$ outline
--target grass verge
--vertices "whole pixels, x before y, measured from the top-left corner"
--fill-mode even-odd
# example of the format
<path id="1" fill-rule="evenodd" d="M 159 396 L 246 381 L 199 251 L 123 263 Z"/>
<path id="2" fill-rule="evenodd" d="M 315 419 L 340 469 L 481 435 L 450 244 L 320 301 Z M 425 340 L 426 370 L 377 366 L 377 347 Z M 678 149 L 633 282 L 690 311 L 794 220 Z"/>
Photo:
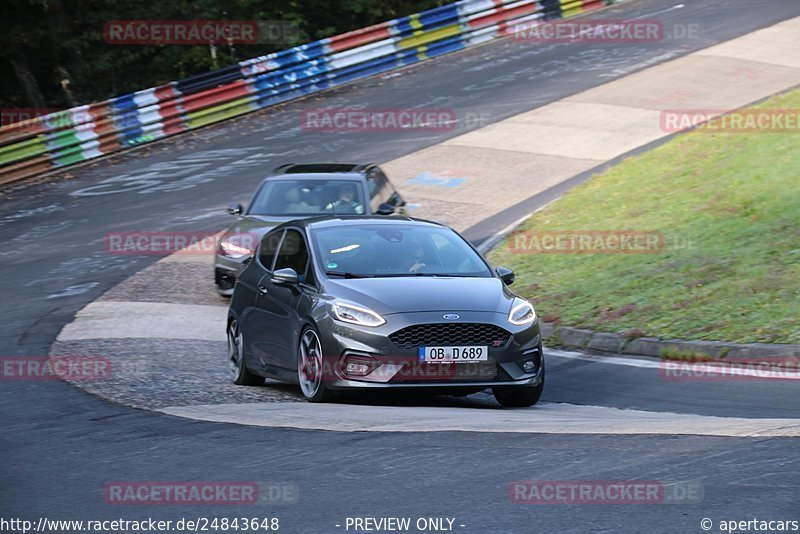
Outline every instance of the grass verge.
<path id="1" fill-rule="evenodd" d="M 513 268 L 517 276 L 516 291 L 532 299 L 542 319 L 581 328 L 639 336 L 744 342 L 800 343 L 800 133 L 713 133 L 697 131 L 681 135 L 649 153 L 631 158 L 576 188 L 531 218 L 492 251 L 489 258 L 494 264 Z M 639 243 L 654 245 L 650 251 L 634 253 L 600 252 L 603 246 L 613 246 L 623 231 L 641 232 Z M 755 107 L 800 110 L 800 89 L 770 99 Z M 581 239 L 590 244 L 588 253 L 552 253 L 547 247 L 581 248 Z"/>

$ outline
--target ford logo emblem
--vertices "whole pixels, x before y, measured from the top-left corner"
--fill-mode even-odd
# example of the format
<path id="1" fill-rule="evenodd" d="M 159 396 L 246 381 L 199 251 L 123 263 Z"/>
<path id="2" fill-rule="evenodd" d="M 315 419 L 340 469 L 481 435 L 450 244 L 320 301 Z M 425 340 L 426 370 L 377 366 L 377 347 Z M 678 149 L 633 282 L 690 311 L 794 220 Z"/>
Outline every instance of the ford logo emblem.
<path id="1" fill-rule="evenodd" d="M 443 318 L 447 320 L 456 320 L 460 318 L 460 316 L 456 314 L 447 314 L 443 315 Z"/>

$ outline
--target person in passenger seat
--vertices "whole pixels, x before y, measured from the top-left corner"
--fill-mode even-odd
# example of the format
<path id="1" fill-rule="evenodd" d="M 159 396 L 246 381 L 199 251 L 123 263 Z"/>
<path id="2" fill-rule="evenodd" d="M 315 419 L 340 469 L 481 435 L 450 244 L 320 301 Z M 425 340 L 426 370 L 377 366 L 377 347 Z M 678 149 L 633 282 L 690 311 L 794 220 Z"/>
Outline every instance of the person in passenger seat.
<path id="1" fill-rule="evenodd" d="M 302 200 L 300 188 L 295 187 L 286 192 L 285 201 L 285 213 L 290 214 L 296 213 L 303 214 L 313 213 L 319 209 L 318 207 L 315 209 L 309 204 Z"/>

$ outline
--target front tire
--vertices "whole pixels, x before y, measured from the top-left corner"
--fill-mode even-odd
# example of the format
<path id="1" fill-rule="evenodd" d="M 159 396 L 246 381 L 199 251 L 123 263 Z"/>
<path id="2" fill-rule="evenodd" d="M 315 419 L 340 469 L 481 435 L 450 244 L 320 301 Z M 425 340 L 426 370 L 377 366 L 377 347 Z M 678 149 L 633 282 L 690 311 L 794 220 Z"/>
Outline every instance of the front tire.
<path id="1" fill-rule="evenodd" d="M 301 336 L 298 349 L 298 380 L 304 397 L 310 402 L 317 403 L 330 402 L 333 398 L 333 392 L 328 389 L 324 381 L 325 375 L 323 364 L 324 363 L 320 339 L 317 331 L 310 327 L 304 330 Z"/>
<path id="2" fill-rule="evenodd" d="M 539 400 L 543 392 L 545 381 L 545 375 L 544 362 L 542 361 L 541 383 L 536 386 L 507 386 L 491 388 L 495 399 L 504 407 L 529 407 L 535 405 Z"/>
<path id="3" fill-rule="evenodd" d="M 247 367 L 247 359 L 241 329 L 238 324 L 238 320 L 231 320 L 228 330 L 228 350 L 229 372 L 232 380 L 234 384 L 238 385 L 259 386 L 264 384 L 264 378 L 252 373 Z"/>

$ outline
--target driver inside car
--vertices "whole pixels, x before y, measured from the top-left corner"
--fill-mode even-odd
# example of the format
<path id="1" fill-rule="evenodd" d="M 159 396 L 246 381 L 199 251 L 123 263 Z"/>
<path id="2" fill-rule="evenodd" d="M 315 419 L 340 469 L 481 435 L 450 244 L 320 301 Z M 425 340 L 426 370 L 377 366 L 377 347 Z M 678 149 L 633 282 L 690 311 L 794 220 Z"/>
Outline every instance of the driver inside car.
<path id="1" fill-rule="evenodd" d="M 424 262 L 425 254 L 421 246 L 418 242 L 414 242 L 410 249 L 406 258 L 407 268 L 408 272 L 413 273 L 419 272 L 423 268 L 427 266 Z"/>
<path id="2" fill-rule="evenodd" d="M 333 212 L 338 215 L 359 214 L 364 214 L 364 209 L 362 205 L 354 200 L 356 191 L 355 191 L 355 184 L 342 184 L 339 189 L 339 199 L 326 205 L 325 210 Z"/>

